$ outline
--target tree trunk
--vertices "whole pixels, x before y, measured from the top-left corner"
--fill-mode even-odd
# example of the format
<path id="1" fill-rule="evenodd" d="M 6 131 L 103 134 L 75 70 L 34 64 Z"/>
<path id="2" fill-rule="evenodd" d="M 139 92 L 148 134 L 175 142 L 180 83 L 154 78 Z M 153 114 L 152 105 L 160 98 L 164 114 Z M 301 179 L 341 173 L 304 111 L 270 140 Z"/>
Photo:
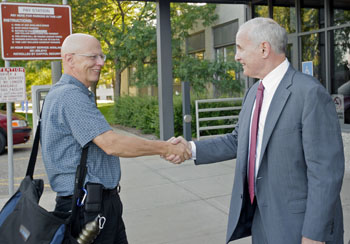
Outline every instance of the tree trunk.
<path id="1" fill-rule="evenodd" d="M 116 77 L 114 87 L 114 94 L 115 100 L 118 100 L 120 96 L 121 84 L 121 72 L 118 70 L 116 70 Z"/>
<path id="2" fill-rule="evenodd" d="M 97 93 L 96 95 L 97 85 L 99 83 L 94 83 L 90 86 L 91 92 L 93 92 L 95 95 L 95 103 L 97 106 Z"/>

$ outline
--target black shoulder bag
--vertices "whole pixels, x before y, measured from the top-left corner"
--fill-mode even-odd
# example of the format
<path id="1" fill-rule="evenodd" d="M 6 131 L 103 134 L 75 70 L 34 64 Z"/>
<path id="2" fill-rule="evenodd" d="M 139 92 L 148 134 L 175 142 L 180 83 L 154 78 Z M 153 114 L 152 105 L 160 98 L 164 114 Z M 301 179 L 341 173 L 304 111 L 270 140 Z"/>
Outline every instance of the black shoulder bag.
<path id="1" fill-rule="evenodd" d="M 68 213 L 58 212 L 50 212 L 41 207 L 38 203 L 43 192 L 44 184 L 42 179 L 33 179 L 33 176 L 38 150 L 40 134 L 40 120 L 39 120 L 29 161 L 25 178 L 23 179 L 17 192 L 9 199 L 0 212 L 0 244 L 47 244 L 78 244 L 76 239 L 81 230 L 79 219 L 80 208 L 77 204 L 82 198 L 84 194 L 82 190 L 86 174 L 86 165 L 88 146 L 85 146 L 82 150 L 82 154 L 80 164 L 77 168 L 75 179 L 75 185 L 72 206 L 72 211 Z"/>

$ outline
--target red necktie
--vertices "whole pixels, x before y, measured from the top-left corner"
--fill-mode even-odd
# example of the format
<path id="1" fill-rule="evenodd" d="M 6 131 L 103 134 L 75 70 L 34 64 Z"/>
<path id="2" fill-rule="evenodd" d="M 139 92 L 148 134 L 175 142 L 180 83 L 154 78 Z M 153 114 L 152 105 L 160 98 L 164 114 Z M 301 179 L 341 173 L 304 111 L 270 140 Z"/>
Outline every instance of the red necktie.
<path id="1" fill-rule="evenodd" d="M 253 203 L 254 199 L 254 186 L 255 180 L 254 182 L 255 174 L 255 165 L 256 157 L 257 136 L 259 119 L 263 97 L 264 86 L 263 85 L 261 81 L 260 83 L 257 90 L 256 99 L 256 103 L 254 111 L 253 116 L 251 127 L 250 149 L 249 156 L 249 171 L 248 178 L 249 192 L 251 203 Z"/>

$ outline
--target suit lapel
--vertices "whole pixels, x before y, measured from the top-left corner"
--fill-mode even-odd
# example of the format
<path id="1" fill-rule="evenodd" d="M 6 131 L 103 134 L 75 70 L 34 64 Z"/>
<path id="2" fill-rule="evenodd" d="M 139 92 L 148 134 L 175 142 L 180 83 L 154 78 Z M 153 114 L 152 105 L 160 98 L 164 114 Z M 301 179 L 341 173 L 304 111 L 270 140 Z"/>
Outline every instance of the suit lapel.
<path id="1" fill-rule="evenodd" d="M 239 127 L 239 138 L 238 140 L 241 145 L 241 148 L 245 150 L 240 151 L 240 153 L 244 153 L 239 155 L 240 159 L 242 159 L 238 161 L 243 162 L 240 165 L 241 172 L 246 174 L 247 170 L 248 155 L 249 147 L 249 137 L 250 133 L 249 132 L 250 126 L 251 114 L 255 100 L 255 96 L 257 91 L 258 83 L 256 83 L 250 89 L 244 102 L 244 111 L 241 115 Z"/>
<path id="2" fill-rule="evenodd" d="M 288 99 L 290 95 L 290 91 L 287 89 L 292 83 L 291 84 L 292 78 L 293 76 L 296 71 L 293 69 L 291 65 L 290 66 L 285 75 L 281 81 L 274 95 L 269 108 L 265 123 L 260 157 L 260 161 L 261 161 L 263 157 L 268 143 L 272 133 L 279 118 Z"/>

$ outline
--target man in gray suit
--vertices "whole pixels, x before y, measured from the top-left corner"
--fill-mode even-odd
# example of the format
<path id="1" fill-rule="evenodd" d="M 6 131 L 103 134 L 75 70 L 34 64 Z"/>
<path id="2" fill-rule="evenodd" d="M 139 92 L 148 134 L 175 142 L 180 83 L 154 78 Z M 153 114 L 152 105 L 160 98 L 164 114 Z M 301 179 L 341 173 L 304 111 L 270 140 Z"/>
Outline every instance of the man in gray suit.
<path id="1" fill-rule="evenodd" d="M 289 244 L 326 243 L 343 244 L 343 221 L 340 194 L 344 172 L 344 154 L 340 128 L 334 104 L 328 92 L 315 78 L 297 71 L 290 65 L 285 55 L 287 36 L 285 29 L 269 18 L 255 18 L 243 24 L 238 31 L 236 38 L 237 53 L 235 57 L 243 66 L 245 75 L 260 79 L 246 93 L 237 126 L 233 132 L 224 136 L 202 141 L 188 142 L 181 137 L 169 139 L 174 143 L 183 143 L 192 149 L 192 155 L 196 165 L 217 162 L 236 158 L 236 167 L 229 216 L 226 242 L 252 235 L 252 243 L 257 244 Z M 170 155 L 167 159 L 175 163 L 180 163 L 181 159 Z M 256 100 L 258 85 L 262 94 Z M 260 108 L 255 122 L 255 109 Z M 253 180 L 248 182 L 248 178 Z"/>

